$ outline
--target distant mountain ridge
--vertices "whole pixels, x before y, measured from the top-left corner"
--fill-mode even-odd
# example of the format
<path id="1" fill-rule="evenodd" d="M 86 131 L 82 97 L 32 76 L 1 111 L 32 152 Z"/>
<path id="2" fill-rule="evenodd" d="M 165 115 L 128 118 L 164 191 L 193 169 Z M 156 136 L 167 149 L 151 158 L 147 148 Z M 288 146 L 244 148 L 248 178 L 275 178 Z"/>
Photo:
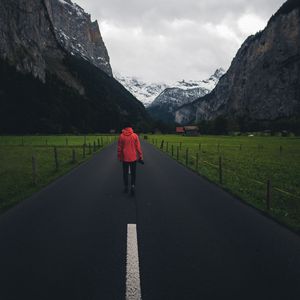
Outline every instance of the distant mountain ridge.
<path id="1" fill-rule="evenodd" d="M 222 77 L 214 90 L 209 94 L 197 100 L 178 109 L 175 113 L 177 122 L 182 124 L 197 123 L 203 120 L 213 120 L 219 117 L 235 120 L 248 121 L 267 121 L 300 117 L 300 0 L 288 0 L 273 16 L 264 30 L 253 36 L 248 37 L 237 53 L 227 73 Z"/>
<path id="2" fill-rule="evenodd" d="M 155 83 L 147 82 L 143 80 L 136 77 L 124 76 L 118 73 L 114 73 L 114 77 L 133 95 L 140 101 L 144 104 L 145 107 L 148 107 L 162 91 L 168 87 L 168 85 L 164 83 L 158 83 L 160 82 Z"/>
<path id="3" fill-rule="evenodd" d="M 208 92 L 212 90 L 215 86 L 218 81 L 219 77 L 224 74 L 225 71 L 220 67 L 209 79 L 205 80 L 185 80 L 177 81 L 172 83 L 160 82 L 148 82 L 141 79 L 137 77 L 124 76 L 119 73 L 114 73 L 114 77 L 130 92 L 139 100 L 143 103 L 146 108 L 152 105 L 159 95 L 167 89 L 177 88 L 182 90 L 195 89 L 200 89 Z"/>
<path id="4" fill-rule="evenodd" d="M 225 72 L 223 68 L 218 68 L 215 72 L 211 77 L 206 80 L 194 81 L 182 81 L 175 83 L 173 87 L 166 88 L 161 94 L 156 97 L 156 98 L 147 109 L 147 110 L 154 119 L 164 121 L 172 124 L 175 120 L 175 112 L 178 108 L 210 93 L 215 87 Z"/>

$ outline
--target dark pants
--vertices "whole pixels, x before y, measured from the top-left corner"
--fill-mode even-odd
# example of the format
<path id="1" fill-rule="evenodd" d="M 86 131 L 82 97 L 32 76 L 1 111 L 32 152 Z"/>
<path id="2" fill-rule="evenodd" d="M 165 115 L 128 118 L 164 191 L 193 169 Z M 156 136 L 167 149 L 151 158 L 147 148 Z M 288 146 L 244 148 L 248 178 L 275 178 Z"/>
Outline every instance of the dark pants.
<path id="1" fill-rule="evenodd" d="M 131 185 L 135 185 L 136 177 L 136 161 L 134 162 L 123 162 L 123 175 L 124 185 L 127 186 L 128 186 L 128 179 L 129 173 L 128 175 L 129 170 L 129 166 L 130 166 L 131 174 Z"/>

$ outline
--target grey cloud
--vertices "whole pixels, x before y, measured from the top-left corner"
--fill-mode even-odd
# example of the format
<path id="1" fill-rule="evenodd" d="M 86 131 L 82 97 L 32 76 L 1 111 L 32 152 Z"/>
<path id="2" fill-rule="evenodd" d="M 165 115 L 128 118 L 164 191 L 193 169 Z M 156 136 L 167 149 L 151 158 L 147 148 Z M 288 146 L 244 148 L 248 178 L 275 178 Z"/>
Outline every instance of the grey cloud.
<path id="1" fill-rule="evenodd" d="M 126 0 L 74 0 L 95 18 L 100 21 L 102 33 L 110 54 L 113 69 L 125 75 L 135 75 L 150 80 L 168 81 L 185 78 L 190 79 L 198 79 L 209 76 L 215 69 L 221 66 L 227 68 L 239 47 L 248 34 L 239 28 L 238 21 L 244 15 L 254 16 L 264 24 L 279 7 L 283 4 L 284 0 L 229 0 L 225 1 L 217 0 Z"/>

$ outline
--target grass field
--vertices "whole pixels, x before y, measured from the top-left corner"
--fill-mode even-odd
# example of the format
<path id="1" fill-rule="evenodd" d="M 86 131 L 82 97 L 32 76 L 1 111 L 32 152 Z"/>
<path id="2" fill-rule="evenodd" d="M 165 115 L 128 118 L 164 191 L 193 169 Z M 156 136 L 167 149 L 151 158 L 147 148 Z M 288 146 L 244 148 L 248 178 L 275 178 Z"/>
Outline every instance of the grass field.
<path id="1" fill-rule="evenodd" d="M 164 151 L 175 159 L 231 192 L 250 204 L 261 210 L 266 212 L 297 231 L 300 231 L 300 138 L 262 137 L 251 137 L 245 136 L 239 137 L 211 136 L 189 137 L 170 135 L 148 135 L 148 141 Z M 270 196 L 267 197 L 269 179 L 270 181 Z M 270 199 L 270 210 L 267 206 L 267 199 Z"/>
<path id="2" fill-rule="evenodd" d="M 85 137 L 83 136 L 28 136 L 24 137 L 18 136 L 0 136 L 0 212 L 4 211 L 16 204 L 47 185 L 54 180 L 66 173 L 79 164 L 90 158 L 93 154 L 112 142 L 116 138 L 113 136 L 89 135 Z M 34 176 L 32 158 L 34 156 L 36 163 L 36 171 Z M 57 155 L 58 169 L 56 164 L 54 152 L 56 146 Z M 73 149 L 75 156 L 73 158 Z M 84 143 L 87 146 L 83 147 Z"/>

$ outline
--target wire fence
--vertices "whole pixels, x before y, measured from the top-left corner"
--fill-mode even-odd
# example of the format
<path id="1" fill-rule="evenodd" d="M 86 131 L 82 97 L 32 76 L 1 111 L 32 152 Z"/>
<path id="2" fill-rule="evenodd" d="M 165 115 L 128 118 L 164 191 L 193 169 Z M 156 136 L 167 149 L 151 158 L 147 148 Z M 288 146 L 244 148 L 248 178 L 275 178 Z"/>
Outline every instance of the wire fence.
<path id="1" fill-rule="evenodd" d="M 277 186 L 277 182 L 274 182 L 272 176 L 264 178 L 259 171 L 255 172 L 247 170 L 239 159 L 231 159 L 228 151 L 247 151 L 247 148 L 240 144 L 230 145 L 225 145 L 217 144 L 217 145 L 198 143 L 169 142 L 168 140 L 158 139 L 148 139 L 149 142 L 182 164 L 221 186 L 257 208 L 264 211 L 285 223 L 298 230 L 300 229 L 300 192 L 297 188 L 285 184 L 285 188 Z M 262 144 L 257 146 L 252 146 L 252 150 L 255 149 L 259 152 L 265 148 Z M 284 150 L 281 145 L 276 151 L 281 155 Z M 245 163 L 251 165 L 251 159 Z M 298 193 L 294 193 L 295 189 Z"/>

